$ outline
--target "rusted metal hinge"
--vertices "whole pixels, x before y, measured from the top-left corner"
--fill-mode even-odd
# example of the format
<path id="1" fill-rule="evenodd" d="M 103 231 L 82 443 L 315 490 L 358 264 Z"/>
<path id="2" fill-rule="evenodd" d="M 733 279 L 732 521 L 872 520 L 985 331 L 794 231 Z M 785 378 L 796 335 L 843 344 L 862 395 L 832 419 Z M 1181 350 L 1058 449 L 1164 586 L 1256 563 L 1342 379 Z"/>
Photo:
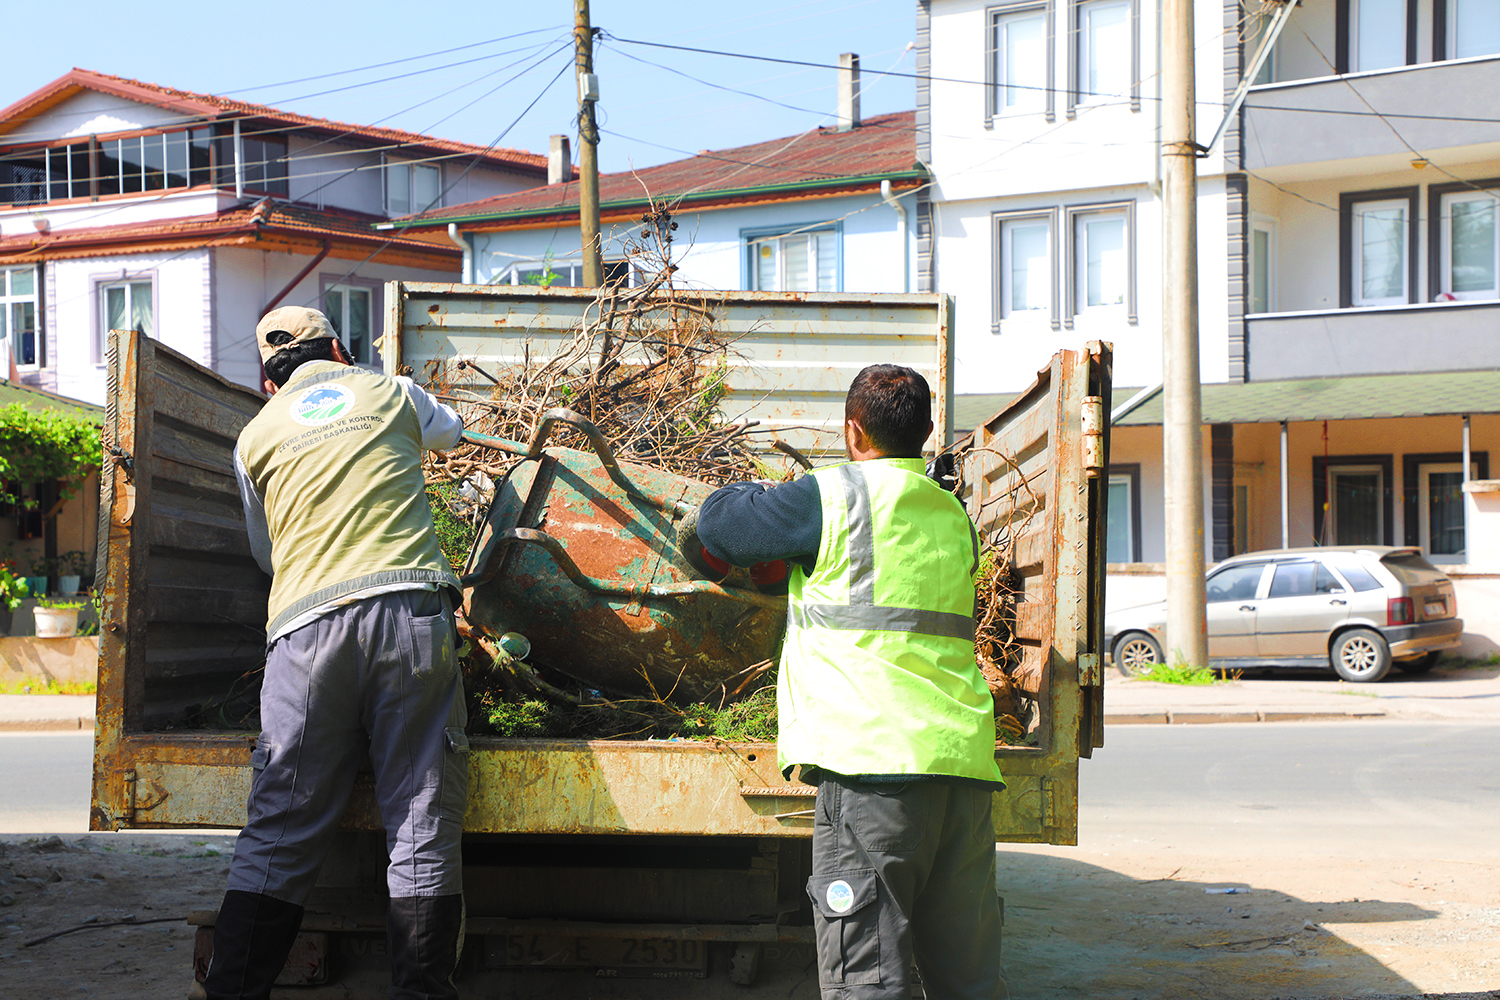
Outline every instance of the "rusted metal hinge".
<path id="1" fill-rule="evenodd" d="M 1103 473 L 1104 439 L 1104 414 L 1102 396 L 1088 396 L 1083 400 L 1082 417 L 1082 437 L 1084 466 L 1088 478 L 1097 478 Z"/>
<path id="2" fill-rule="evenodd" d="M 133 823 L 135 816 L 135 801 L 137 778 L 137 771 L 132 768 L 122 772 L 122 793 L 121 798 L 124 808 L 114 817 L 117 823 L 126 824 Z"/>
<path id="3" fill-rule="evenodd" d="M 133 483 L 133 476 L 135 465 L 133 457 L 125 450 L 117 445 L 109 447 L 109 455 L 116 465 L 124 469 L 127 483 Z"/>

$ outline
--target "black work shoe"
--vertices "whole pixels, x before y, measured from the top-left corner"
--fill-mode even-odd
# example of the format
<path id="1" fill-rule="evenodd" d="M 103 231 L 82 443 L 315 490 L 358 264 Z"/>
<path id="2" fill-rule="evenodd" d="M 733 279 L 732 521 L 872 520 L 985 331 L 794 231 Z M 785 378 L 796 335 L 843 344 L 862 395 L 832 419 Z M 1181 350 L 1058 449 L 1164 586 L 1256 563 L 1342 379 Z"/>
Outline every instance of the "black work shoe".
<path id="1" fill-rule="evenodd" d="M 387 931 L 391 968 L 390 1000 L 456 1000 L 460 996 L 452 980 L 462 952 L 465 913 L 463 894 L 415 897 L 394 897 L 389 900 Z"/>
<path id="2" fill-rule="evenodd" d="M 214 925 L 214 947 L 204 985 L 207 1000 L 267 1000 L 272 986 L 284 967 L 302 921 L 303 907 L 264 895 L 237 890 L 227 890 Z"/>

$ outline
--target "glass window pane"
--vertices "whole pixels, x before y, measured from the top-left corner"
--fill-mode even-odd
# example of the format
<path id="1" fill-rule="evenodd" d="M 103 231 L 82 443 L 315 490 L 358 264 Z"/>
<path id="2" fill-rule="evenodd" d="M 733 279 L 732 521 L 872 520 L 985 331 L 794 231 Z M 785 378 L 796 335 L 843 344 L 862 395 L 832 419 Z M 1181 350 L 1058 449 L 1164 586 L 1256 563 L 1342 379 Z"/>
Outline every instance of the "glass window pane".
<path id="1" fill-rule="evenodd" d="M 120 192 L 120 143 L 117 139 L 100 143 L 97 161 L 98 189 L 99 195 L 116 194 Z M 87 196 L 89 193 L 86 187 L 82 195 Z"/>
<path id="2" fill-rule="evenodd" d="M 1208 603 L 1254 599 L 1265 564 L 1253 564 L 1234 566 L 1218 571 L 1208 578 L 1206 585 L 1206 598 Z"/>
<path id="3" fill-rule="evenodd" d="M 1452 293 L 1496 290 L 1496 200 L 1490 196 L 1474 200 L 1455 201 L 1449 205 L 1451 238 L 1450 251 Z"/>
<path id="4" fill-rule="evenodd" d="M 1270 232 L 1263 229 L 1253 229 L 1251 235 L 1251 313 L 1269 312 L 1270 307 L 1269 287 L 1270 257 Z"/>
<path id="5" fill-rule="evenodd" d="M 1404 65 L 1406 60 L 1406 0 L 1356 0 L 1356 13 L 1354 18 L 1355 46 L 1357 56 L 1355 70 L 1362 71 L 1381 69 Z"/>
<path id="6" fill-rule="evenodd" d="M 348 330 L 346 341 L 354 360 L 361 363 L 369 362 L 370 318 L 370 291 L 363 289 L 351 289 L 348 293 Z"/>
<path id="7" fill-rule="evenodd" d="M 107 330 L 125 329 L 126 325 L 127 313 L 127 294 L 125 286 L 112 286 L 106 289 L 106 298 L 105 313 Z"/>
<path id="8" fill-rule="evenodd" d="M 35 321 L 35 302 L 12 302 L 10 309 L 10 324 L 13 342 L 13 359 L 17 365 L 37 365 L 39 361 Z"/>
<path id="9" fill-rule="evenodd" d="M 1038 12 L 1004 18 L 997 25 L 998 39 L 996 47 L 999 63 L 996 79 L 1003 85 L 1000 104 L 1003 110 L 1016 110 L 1041 107 L 1045 104 L 1046 70 L 1046 53 L 1045 14 Z"/>
<path id="10" fill-rule="evenodd" d="M 817 261 L 817 280 L 816 291 L 837 291 L 837 259 L 835 234 L 831 232 L 820 232 L 812 235 Z"/>
<path id="11" fill-rule="evenodd" d="M 756 288 L 760 290 L 780 290 L 777 278 L 777 240 L 766 238 L 755 245 L 756 263 Z"/>
<path id="12" fill-rule="evenodd" d="M 1342 584 L 1336 579 L 1328 568 L 1320 563 L 1317 567 L 1315 589 L 1317 593 L 1324 594 L 1340 592 L 1344 589 Z"/>
<path id="13" fill-rule="evenodd" d="M 413 187 L 411 212 L 423 212 L 438 206 L 441 194 L 441 176 L 439 168 L 433 165 L 421 164 L 411 166 Z"/>
<path id="14" fill-rule="evenodd" d="M 189 154 L 190 166 L 189 180 L 192 185 L 212 183 L 211 173 L 213 140 L 212 128 L 198 128 L 191 131 L 191 142 Z"/>
<path id="15" fill-rule="evenodd" d="M 1366 592 L 1381 589 L 1383 585 L 1371 574 L 1364 568 L 1351 560 L 1341 559 L 1334 564 L 1353 590 L 1357 592 Z"/>
<path id="16" fill-rule="evenodd" d="M 1007 260 L 1005 313 L 1047 309 L 1050 304 L 1050 273 L 1048 254 L 1049 225 L 1045 222 L 1018 222 L 1004 224 L 1006 239 L 1002 248 Z"/>
<path id="17" fill-rule="evenodd" d="M 184 131 L 170 134 L 164 137 L 166 149 L 165 154 L 166 188 L 180 188 L 189 186 L 188 173 L 188 151 L 189 133 Z"/>
<path id="18" fill-rule="evenodd" d="M 1500 53 L 1500 0 L 1448 0 L 1452 13 L 1452 28 L 1450 48 L 1453 58 L 1462 58 Z"/>
<path id="19" fill-rule="evenodd" d="M 1125 219 L 1117 216 L 1085 217 L 1081 219 L 1084 248 L 1084 279 L 1080 290 L 1083 294 L 1082 308 L 1123 304 L 1126 281 L 1126 265 L 1124 235 Z"/>
<path id="20" fill-rule="evenodd" d="M 142 136 L 142 146 L 143 184 L 144 190 L 162 190 L 167 186 L 166 175 L 166 153 L 165 136 L 161 135 Z"/>
<path id="21" fill-rule="evenodd" d="M 1281 564 L 1276 567 L 1268 596 L 1272 598 L 1311 595 L 1314 591 L 1315 564 L 1311 562 Z"/>
<path id="22" fill-rule="evenodd" d="M 1406 255 L 1406 207 L 1359 209 L 1360 273 L 1360 298 L 1366 302 L 1405 299 Z"/>
<path id="23" fill-rule="evenodd" d="M 1381 474 L 1377 472 L 1336 472 L 1333 477 L 1335 539 L 1333 545 L 1381 544 Z"/>
<path id="24" fill-rule="evenodd" d="M 14 296 L 29 295 L 34 294 L 35 271 L 30 267 L 14 269 L 9 271 L 10 283 L 10 294 Z M 0 283 L 0 293 L 4 293 L 3 283 Z"/>
<path id="25" fill-rule="evenodd" d="M 148 336 L 154 336 L 152 300 L 152 285 L 148 282 L 134 283 L 129 286 L 130 296 L 130 327 Z"/>
<path id="26" fill-rule="evenodd" d="M 386 173 L 387 181 L 387 212 L 392 215 L 405 215 L 411 213 L 410 182 L 408 165 L 399 163 L 388 165 Z"/>
<path id="27" fill-rule="evenodd" d="M 1081 32 L 1085 49 L 1080 101 L 1116 100 L 1130 95 L 1131 42 L 1129 24 L 1129 5 L 1125 3 L 1092 4 L 1083 8 Z"/>
<path id="28" fill-rule="evenodd" d="M 1429 553 L 1435 555 L 1454 555 L 1464 552 L 1463 495 L 1462 491 L 1463 475 L 1460 471 L 1432 472 L 1428 474 L 1428 514 L 1429 536 L 1425 541 Z"/>
<path id="29" fill-rule="evenodd" d="M 1131 479 L 1127 476 L 1111 476 L 1108 483 L 1106 542 L 1106 562 L 1122 563 L 1135 561 L 1132 542 Z"/>
<path id="30" fill-rule="evenodd" d="M 810 291 L 808 265 L 808 240 L 806 236 L 799 235 L 782 239 L 781 244 L 783 287 L 779 290 L 792 291 Z"/>
<path id="31" fill-rule="evenodd" d="M 143 190 L 144 155 L 143 150 L 143 137 L 135 137 L 118 141 L 117 146 L 121 173 L 120 193 L 137 193 Z"/>
<path id="32" fill-rule="evenodd" d="M 343 292 L 335 288 L 324 291 L 324 305 L 323 310 L 340 339 L 344 338 L 345 325 L 343 315 Z"/>

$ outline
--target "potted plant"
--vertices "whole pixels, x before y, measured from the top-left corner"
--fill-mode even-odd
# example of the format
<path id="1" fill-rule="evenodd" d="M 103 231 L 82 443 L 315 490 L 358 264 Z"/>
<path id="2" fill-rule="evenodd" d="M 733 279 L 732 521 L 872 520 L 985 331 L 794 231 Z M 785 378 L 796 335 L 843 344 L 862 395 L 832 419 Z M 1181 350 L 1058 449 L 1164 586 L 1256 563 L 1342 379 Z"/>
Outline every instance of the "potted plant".
<path id="1" fill-rule="evenodd" d="M 78 593 L 82 577 L 90 567 L 90 560 L 87 554 L 80 550 L 73 550 L 60 554 L 57 558 L 57 594 L 70 598 Z"/>
<path id="2" fill-rule="evenodd" d="M 25 579 L 30 592 L 30 596 L 39 598 L 46 593 L 48 580 L 52 573 L 54 560 L 48 558 L 44 555 L 38 555 L 31 564 L 29 572 Z"/>
<path id="3" fill-rule="evenodd" d="M 33 612 L 35 619 L 35 633 L 38 638 L 63 638 L 76 635 L 78 614 L 83 605 L 83 601 L 40 598 Z"/>
<path id="4" fill-rule="evenodd" d="M 0 559 L 0 637 L 9 633 L 12 614 L 30 592 L 22 577 L 16 572 L 13 564 L 8 560 Z"/>

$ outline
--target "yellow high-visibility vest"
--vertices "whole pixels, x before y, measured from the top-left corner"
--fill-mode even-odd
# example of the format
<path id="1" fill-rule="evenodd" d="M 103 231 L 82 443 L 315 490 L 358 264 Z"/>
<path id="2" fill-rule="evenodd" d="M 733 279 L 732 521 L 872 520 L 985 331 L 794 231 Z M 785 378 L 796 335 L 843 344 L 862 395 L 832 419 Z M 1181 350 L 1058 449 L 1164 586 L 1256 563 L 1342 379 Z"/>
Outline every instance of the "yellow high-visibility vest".
<path id="1" fill-rule="evenodd" d="M 978 539 L 959 500 L 927 477 L 921 459 L 876 459 L 815 470 L 822 507 L 822 533 L 813 573 L 794 567 L 790 580 L 788 626 L 778 681 L 779 766 L 813 765 L 846 775 L 877 774 L 947 775 L 999 782 L 992 697 L 974 659 L 974 578 L 978 565 Z"/>

